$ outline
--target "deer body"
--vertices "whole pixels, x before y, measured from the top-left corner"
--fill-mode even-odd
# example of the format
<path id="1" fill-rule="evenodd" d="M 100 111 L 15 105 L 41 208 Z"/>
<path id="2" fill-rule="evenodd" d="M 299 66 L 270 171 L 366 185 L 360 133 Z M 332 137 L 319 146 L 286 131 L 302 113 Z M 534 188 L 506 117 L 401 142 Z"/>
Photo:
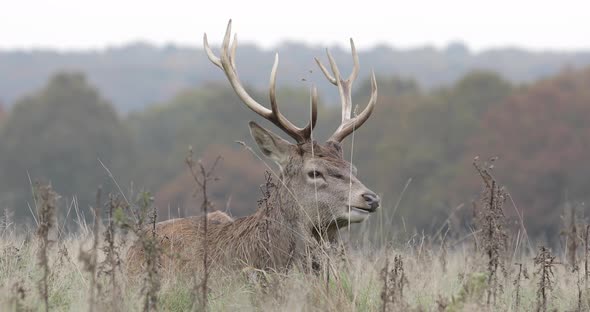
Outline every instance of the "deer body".
<path id="1" fill-rule="evenodd" d="M 268 200 L 268 205 L 261 206 L 254 214 L 231 221 L 220 222 L 208 219 L 207 244 L 207 250 L 211 265 L 227 268 L 247 266 L 264 269 L 275 269 L 286 268 L 295 261 L 296 256 L 303 255 L 305 246 L 314 239 L 303 230 L 302 217 L 289 201 L 282 202 L 280 198 L 286 198 L 281 189 L 275 189 Z M 156 231 L 165 255 L 162 260 L 162 264 L 167 267 L 172 266 L 176 268 L 199 268 L 202 264 L 205 240 L 203 236 L 203 216 L 177 219 L 161 222 L 156 225 Z M 142 250 L 136 249 L 140 254 Z"/>
<path id="2" fill-rule="evenodd" d="M 340 142 L 368 119 L 376 102 L 377 90 L 374 73 L 371 80 L 373 91 L 368 106 L 357 116 L 352 118 L 351 87 L 358 73 L 358 60 L 352 39 L 351 45 L 355 67 L 347 80 L 343 80 L 329 51 L 328 56 L 333 75 L 316 59 L 320 68 L 330 82 L 338 87 L 342 104 L 342 124 L 325 144 L 320 144 L 312 140 L 312 131 L 317 121 L 317 94 L 313 87 L 311 99 L 312 107 L 310 122 L 305 128 L 297 128 L 280 113 L 275 99 L 275 84 L 278 55 L 271 73 L 270 101 L 271 109 L 267 109 L 250 97 L 240 83 L 235 66 L 236 39 L 230 48 L 231 20 L 223 43 L 221 57 L 216 57 L 209 47 L 205 35 L 204 40 L 205 50 L 210 60 L 224 72 L 237 94 L 247 106 L 276 125 L 298 143 L 293 144 L 253 122 L 249 124 L 251 134 L 263 154 L 275 162 L 279 168 L 279 180 L 253 215 L 234 220 L 225 214 L 218 212 L 209 214 L 206 239 L 203 230 L 203 217 L 192 217 L 161 222 L 156 225 L 156 234 L 165 252 L 162 264 L 194 269 L 202 266 L 205 249 L 212 266 L 219 265 L 223 267 L 250 266 L 259 269 L 270 269 L 281 270 L 289 268 L 292 263 L 300 262 L 318 243 L 336 240 L 339 228 L 363 221 L 379 207 L 379 197 L 362 184 L 356 177 L 356 168 L 344 159 Z M 139 262 L 143 254 L 140 246 L 133 246 L 128 253 L 129 263 Z"/>

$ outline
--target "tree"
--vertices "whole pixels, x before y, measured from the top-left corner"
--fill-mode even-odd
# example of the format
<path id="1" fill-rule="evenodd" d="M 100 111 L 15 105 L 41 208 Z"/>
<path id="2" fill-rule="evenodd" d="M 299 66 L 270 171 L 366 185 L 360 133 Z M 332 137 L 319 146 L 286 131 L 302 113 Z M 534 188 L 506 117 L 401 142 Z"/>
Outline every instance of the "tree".
<path id="1" fill-rule="evenodd" d="M 4 108 L 4 106 L 1 100 L 0 103 L 0 125 L 2 122 L 6 117 L 6 112 Z"/>
<path id="2" fill-rule="evenodd" d="M 214 145 L 234 146 L 236 141 L 243 141 L 252 146 L 247 125 L 248 120 L 254 120 L 271 129 L 277 129 L 274 125 L 260 117 L 245 106 L 239 99 L 229 85 L 212 84 L 204 88 L 186 90 L 169 101 L 157 105 L 146 111 L 130 116 L 129 122 L 132 126 L 142 156 L 138 164 L 140 169 L 136 178 L 152 189 L 159 189 L 186 171 L 184 164 L 189 145 L 193 147 L 196 156 L 202 155 Z M 277 94 L 278 104 L 285 115 L 299 125 L 304 125 L 309 114 L 309 92 L 304 89 L 278 89 Z M 250 91 L 250 94 L 262 103 L 266 103 L 268 95 Z M 324 110 L 323 105 L 318 105 L 320 117 Z"/>
<path id="3" fill-rule="evenodd" d="M 263 162 L 255 158 L 249 151 L 238 146 L 230 147 L 226 145 L 212 145 L 201 155 L 197 155 L 207 167 L 211 166 L 215 161 L 217 157 L 222 157 L 215 168 L 214 174 L 217 180 L 208 185 L 208 195 L 216 210 L 226 210 L 233 216 L 244 216 L 254 213 L 258 199 L 262 196 L 258 186 L 264 183 L 264 173 L 266 169 Z M 187 167 L 174 178 L 164 184 L 155 194 L 155 204 L 162 219 L 167 219 L 171 217 L 183 217 L 201 214 L 200 204 L 202 199 L 194 197 L 201 194 L 195 191 L 198 187 Z"/>
<path id="4" fill-rule="evenodd" d="M 0 183 L 5 198 L 11 194 L 10 206 L 14 208 L 17 216 L 29 215 L 26 201 L 30 196 L 30 184 L 28 175 L 33 179 L 42 179 L 51 181 L 57 192 L 67 197 L 78 196 L 81 208 L 87 208 L 98 185 L 102 184 L 108 187 L 110 183 L 109 177 L 99 162 L 98 158 L 118 176 L 123 177 L 128 171 L 127 165 L 135 156 L 129 131 L 121 122 L 111 104 L 105 101 L 92 86 L 88 84 L 82 74 L 74 73 L 59 73 L 52 77 L 45 88 L 36 93 L 22 99 L 16 103 L 1 135 L 0 145 L 1 155 L 0 169 L 2 176 Z"/>
<path id="5" fill-rule="evenodd" d="M 470 142 L 468 156 L 472 157 L 476 155 L 489 156 L 499 156 L 500 160 L 497 170 L 498 177 L 508 188 L 519 208 L 523 210 L 530 235 L 554 234 L 559 223 L 560 206 L 567 201 L 582 201 L 590 199 L 588 188 L 590 184 L 590 169 L 586 164 L 590 156 L 590 125 L 587 120 L 590 115 L 590 68 L 582 71 L 566 71 L 556 77 L 540 81 L 529 87 L 524 88 L 499 105 L 495 106 L 486 114 L 480 131 Z"/>
<path id="6" fill-rule="evenodd" d="M 486 72 L 474 72 L 467 75 L 452 87 L 423 92 L 410 82 L 402 80 L 385 80 L 379 85 L 380 97 L 373 116 L 368 124 L 355 134 L 355 162 L 359 168 L 359 174 L 369 183 L 374 183 L 377 191 L 387 195 L 392 206 L 397 202 L 398 197 L 411 178 L 411 182 L 404 194 L 402 203 L 396 215 L 403 216 L 409 224 L 428 230 L 433 226 L 438 226 L 446 219 L 449 212 L 467 198 L 465 193 L 453 194 L 452 182 L 472 168 L 463 162 L 467 141 L 479 128 L 479 122 L 486 111 L 500 102 L 512 92 L 511 85 L 494 74 Z"/>

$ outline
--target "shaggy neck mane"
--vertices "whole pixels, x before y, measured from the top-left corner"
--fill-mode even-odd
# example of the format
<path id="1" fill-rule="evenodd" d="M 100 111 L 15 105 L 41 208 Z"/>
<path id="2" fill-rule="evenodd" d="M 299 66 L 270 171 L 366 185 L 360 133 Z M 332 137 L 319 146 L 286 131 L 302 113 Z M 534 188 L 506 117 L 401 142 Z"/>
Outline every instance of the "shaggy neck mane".
<path id="1" fill-rule="evenodd" d="M 234 257 L 248 260 L 252 266 L 263 269 L 287 269 L 296 261 L 300 260 L 306 253 L 306 248 L 315 242 L 307 226 L 310 216 L 306 216 L 289 189 L 289 181 L 285 181 L 285 186 L 281 183 L 275 185 L 268 177 L 263 192 L 263 197 L 258 204 L 258 208 L 254 214 L 236 220 L 226 226 L 233 228 L 225 233 L 233 239 L 233 246 L 226 246 L 226 251 Z"/>

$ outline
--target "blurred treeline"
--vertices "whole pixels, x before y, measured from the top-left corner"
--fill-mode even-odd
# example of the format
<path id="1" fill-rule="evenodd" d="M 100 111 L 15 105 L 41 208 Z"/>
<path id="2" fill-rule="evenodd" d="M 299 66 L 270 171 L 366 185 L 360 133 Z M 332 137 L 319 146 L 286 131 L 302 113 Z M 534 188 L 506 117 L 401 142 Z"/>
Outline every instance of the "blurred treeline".
<path id="1" fill-rule="evenodd" d="M 525 223 L 530 235 L 557 234 L 563 204 L 581 205 L 590 195 L 590 103 L 590 69 L 570 70 L 530 84 L 513 84 L 488 71 L 472 71 L 450 86 L 424 89 L 413 80 L 384 75 L 378 76 L 379 100 L 373 116 L 354 136 L 354 153 L 350 154 L 351 138 L 347 139 L 345 149 L 358 168 L 360 179 L 384 198 L 384 209 L 391 211 L 399 200 L 395 223 L 417 230 L 435 231 L 447 220 L 461 226 L 461 216 L 470 213 L 472 200 L 478 195 L 479 179 L 471 165 L 474 155 L 484 159 L 498 155 L 496 172 L 499 180 L 506 185 L 520 211 L 524 211 Z M 223 158 L 216 173 L 219 178 L 210 191 L 217 208 L 241 217 L 254 211 L 260 193 L 258 187 L 263 181 L 264 163 L 236 141 L 242 141 L 258 152 L 249 137 L 247 120 L 256 120 L 276 132 L 281 133 L 267 122 L 261 120 L 241 103 L 227 83 L 212 83 L 184 90 L 168 100 L 129 114 L 121 114 L 80 72 L 60 72 L 51 77 L 42 88 L 18 100 L 10 109 L 0 110 L 0 208 L 19 222 L 32 219 L 31 180 L 48 179 L 62 196 L 66 207 L 88 214 L 98 184 L 107 190 L 120 190 L 127 195 L 142 189 L 152 190 L 162 219 L 198 214 L 198 200 L 193 197 L 195 187 L 184 162 L 189 146 L 207 165 L 220 154 Z M 278 93 L 279 104 L 286 117 L 303 126 L 309 114 L 309 90 L 305 88 L 282 87 Z M 339 123 L 341 107 L 322 92 L 316 138 L 321 141 L 330 135 Z M 367 80 L 359 79 L 354 94 L 354 102 L 363 105 L 368 101 L 370 86 Z M 252 88 L 251 95 L 267 104 L 267 92 Z M 509 202 L 507 214 L 515 213 Z M 325 88 L 329 84 L 324 81 L 316 81 Z"/>
<path id="2" fill-rule="evenodd" d="M 165 101 L 184 89 L 211 81 L 221 81 L 225 79 L 216 67 L 212 66 L 202 49 L 171 45 L 160 47 L 141 42 L 98 50 L 61 52 L 50 50 L 16 51 L 0 51 L 0 99 L 10 105 L 25 94 L 41 88 L 54 73 L 68 68 L 84 72 L 89 82 L 100 90 L 102 95 L 113 102 L 121 113 L 140 110 L 156 102 Z M 514 83 L 532 82 L 541 78 L 556 74 L 566 65 L 578 68 L 590 65 L 590 52 L 532 51 L 516 48 L 501 48 L 475 52 L 459 41 L 442 48 L 427 46 L 405 49 L 383 45 L 358 51 L 361 62 L 361 76 L 366 77 L 373 68 L 378 76 L 398 75 L 402 77 L 411 77 L 423 88 L 428 90 L 438 87 L 451 85 L 473 70 L 480 69 L 492 71 Z M 322 79 L 313 58 L 325 56 L 325 46 L 311 46 L 295 42 L 286 42 L 269 51 L 252 44 L 239 44 L 237 60 L 241 77 L 256 89 L 266 88 L 275 50 L 281 55 L 278 79 L 279 84 L 294 85 L 302 79 L 313 80 Z M 349 47 L 330 47 L 331 52 L 342 68 L 350 68 L 352 62 Z M 337 99 L 329 84 L 318 86 L 321 94 L 332 101 Z"/>

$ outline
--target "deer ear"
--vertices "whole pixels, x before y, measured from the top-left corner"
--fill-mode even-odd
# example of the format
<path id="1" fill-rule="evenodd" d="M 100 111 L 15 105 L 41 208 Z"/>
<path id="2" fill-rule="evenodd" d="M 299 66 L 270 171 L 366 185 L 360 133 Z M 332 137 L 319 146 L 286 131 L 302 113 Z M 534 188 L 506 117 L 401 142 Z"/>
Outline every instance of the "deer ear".
<path id="1" fill-rule="evenodd" d="M 293 144 L 292 144 L 254 122 L 250 120 L 249 124 L 251 135 L 264 155 L 276 162 L 282 169 L 287 162 L 288 162 L 290 149 Z"/>

